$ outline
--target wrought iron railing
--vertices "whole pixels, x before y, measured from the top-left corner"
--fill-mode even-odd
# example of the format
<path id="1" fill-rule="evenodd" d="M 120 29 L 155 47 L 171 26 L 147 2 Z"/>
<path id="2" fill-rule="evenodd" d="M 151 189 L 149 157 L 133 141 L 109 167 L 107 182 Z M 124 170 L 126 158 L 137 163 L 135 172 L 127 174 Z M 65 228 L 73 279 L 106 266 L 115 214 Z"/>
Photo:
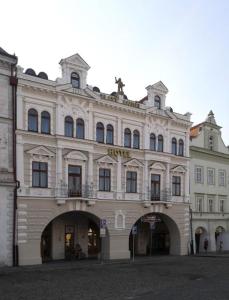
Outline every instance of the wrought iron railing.
<path id="1" fill-rule="evenodd" d="M 95 192 L 92 185 L 91 185 L 86 184 L 79 187 L 75 188 L 70 187 L 66 185 L 56 188 L 56 197 L 61 197 L 68 198 L 75 197 L 90 198 L 94 198 L 96 197 Z"/>
<path id="2" fill-rule="evenodd" d="M 151 201 L 155 201 L 170 202 L 172 199 L 171 190 L 167 189 L 163 190 L 161 190 L 159 194 L 156 194 L 151 191 L 150 192 L 150 199 Z"/>

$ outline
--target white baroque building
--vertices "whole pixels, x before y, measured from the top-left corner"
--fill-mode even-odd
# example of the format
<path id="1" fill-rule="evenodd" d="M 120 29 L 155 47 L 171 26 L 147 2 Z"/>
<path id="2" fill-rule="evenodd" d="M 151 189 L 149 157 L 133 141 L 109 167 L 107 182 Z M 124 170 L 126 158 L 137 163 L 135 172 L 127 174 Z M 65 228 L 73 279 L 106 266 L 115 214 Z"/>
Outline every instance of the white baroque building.
<path id="1" fill-rule="evenodd" d="M 13 143 L 14 136 L 13 129 L 14 120 L 13 103 L 13 97 L 16 96 L 15 91 L 15 87 L 16 83 L 15 78 L 15 67 L 17 63 L 17 57 L 9 54 L 0 47 L 0 230 L 0 265 L 13 265 L 13 260 L 14 232 L 14 205 L 16 197 L 15 189 L 16 185 L 15 170 L 14 166 L 13 153 L 14 148 Z"/>
<path id="2" fill-rule="evenodd" d="M 41 71 L 38 75 L 31 69 L 27 69 L 24 73 L 22 68 L 18 66 L 17 119 L 17 178 L 20 182 L 18 197 L 17 223 L 19 259 L 19 265 L 36 264 L 53 259 L 70 259 L 75 256 L 97 257 L 102 256 L 107 259 L 129 258 L 134 248 L 137 255 L 147 255 L 155 253 L 166 253 L 183 255 L 187 253 L 189 240 L 189 136 L 191 124 L 189 113 L 183 115 L 175 112 L 165 105 L 168 90 L 161 81 L 147 87 L 147 96 L 140 101 L 130 101 L 122 92 L 107 94 L 87 84 L 87 73 L 90 66 L 77 54 L 60 61 L 62 76 L 55 81 L 49 80 L 45 73 Z M 136 233 L 134 240 L 131 230 L 134 224 Z"/>
<path id="3" fill-rule="evenodd" d="M 221 136 L 221 127 L 217 125 L 212 111 L 210 111 L 205 121 L 191 128 L 190 139 L 191 137 L 190 148 L 190 154 L 191 158 L 190 169 L 190 176 L 192 219 L 192 230 L 195 253 L 204 252 L 204 240 L 208 239 L 208 251 L 212 251 L 229 250 L 229 187 L 229 149 L 225 145 Z"/>

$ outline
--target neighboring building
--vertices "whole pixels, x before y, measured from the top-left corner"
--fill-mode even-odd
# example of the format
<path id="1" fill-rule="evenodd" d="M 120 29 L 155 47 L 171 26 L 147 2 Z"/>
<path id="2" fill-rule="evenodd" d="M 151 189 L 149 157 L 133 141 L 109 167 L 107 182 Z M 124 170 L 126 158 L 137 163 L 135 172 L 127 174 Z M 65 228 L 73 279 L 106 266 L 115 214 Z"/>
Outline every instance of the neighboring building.
<path id="1" fill-rule="evenodd" d="M 0 47 L 0 230 L 0 265 L 12 265 L 13 261 L 13 246 L 14 224 L 14 216 L 15 182 L 13 152 L 14 147 L 13 144 L 14 135 L 13 130 L 14 119 L 13 104 L 13 98 L 15 95 L 15 87 L 16 81 L 13 80 L 16 71 L 17 57 L 9 54 Z"/>
<path id="2" fill-rule="evenodd" d="M 100 92 L 99 88 L 87 85 L 87 71 L 91 67 L 77 54 L 60 61 L 63 76 L 52 82 L 45 73 L 41 72 L 37 75 L 32 69 L 28 69 L 23 74 L 23 69 L 18 66 L 17 121 L 17 178 L 20 182 L 18 193 L 18 231 L 19 265 L 38 264 L 45 260 L 71 258 L 77 256 L 95 257 L 102 256 L 107 259 L 129 258 L 134 246 L 136 255 L 145 255 L 157 253 L 166 253 L 182 255 L 187 253 L 189 238 L 189 135 L 191 123 L 189 113 L 184 115 L 173 112 L 171 108 L 164 106 L 168 90 L 161 81 L 146 88 L 147 96 L 140 101 L 129 101 L 122 91 L 123 84 L 120 79 L 115 81 L 118 85 L 118 92 L 110 95 Z M 136 235 L 133 242 L 131 230 L 133 224 Z"/>
<path id="3" fill-rule="evenodd" d="M 229 250 L 229 180 L 229 149 L 225 145 L 221 136 L 221 127 L 217 125 L 212 111 L 209 112 L 206 121 L 191 128 L 190 139 L 191 137 L 190 148 L 191 163 L 190 172 L 190 178 L 192 217 L 192 228 L 194 245 L 194 249 L 196 253 L 204 251 L 204 240 L 208 239 L 208 251 L 213 251 L 220 250 L 220 245 L 223 250 Z"/>

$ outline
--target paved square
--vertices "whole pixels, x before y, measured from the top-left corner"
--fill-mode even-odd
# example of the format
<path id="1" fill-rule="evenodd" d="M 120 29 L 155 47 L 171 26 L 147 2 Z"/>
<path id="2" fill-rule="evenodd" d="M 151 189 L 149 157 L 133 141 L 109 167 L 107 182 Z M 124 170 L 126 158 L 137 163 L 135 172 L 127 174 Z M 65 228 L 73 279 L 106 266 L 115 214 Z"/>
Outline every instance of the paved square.
<path id="1" fill-rule="evenodd" d="M 67 299 L 78 299 L 82 300 L 87 299 L 99 300 L 104 299 L 110 300 L 119 299 L 126 300 L 134 299 L 138 300 L 142 299 L 146 300 L 153 299 L 162 300 L 166 299 L 173 300 L 189 299 L 202 300 L 229 300 L 229 257 L 188 257 L 158 256 L 158 257 L 138 259 L 133 263 L 124 262 L 116 263 L 101 264 L 96 261 L 85 261 L 63 262 L 52 263 L 40 266 L 12 268 L 6 268 L 0 269 L 0 300 L 45 299 L 45 300 L 52 299 L 58 300 Z"/>

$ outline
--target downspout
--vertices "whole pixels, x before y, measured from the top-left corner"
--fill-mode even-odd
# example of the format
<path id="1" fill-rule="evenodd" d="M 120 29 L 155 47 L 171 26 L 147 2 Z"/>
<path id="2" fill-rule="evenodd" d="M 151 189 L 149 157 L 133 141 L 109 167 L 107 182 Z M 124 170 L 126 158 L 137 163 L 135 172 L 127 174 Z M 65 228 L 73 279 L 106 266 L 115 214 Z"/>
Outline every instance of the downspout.
<path id="1" fill-rule="evenodd" d="M 12 108 L 13 130 L 12 138 L 13 144 L 13 176 L 15 187 L 14 185 L 13 213 L 13 243 L 12 252 L 13 262 L 13 266 L 18 266 L 18 256 L 17 235 L 17 229 L 16 231 L 17 223 L 17 190 L 19 187 L 19 182 L 17 181 L 16 158 L 16 138 L 17 118 L 16 114 L 17 108 L 17 103 L 16 99 L 17 95 L 17 85 L 18 81 L 16 72 L 17 70 L 16 66 L 17 64 L 17 56 L 16 59 L 16 63 L 11 65 L 11 71 L 10 84 L 12 87 Z"/>

